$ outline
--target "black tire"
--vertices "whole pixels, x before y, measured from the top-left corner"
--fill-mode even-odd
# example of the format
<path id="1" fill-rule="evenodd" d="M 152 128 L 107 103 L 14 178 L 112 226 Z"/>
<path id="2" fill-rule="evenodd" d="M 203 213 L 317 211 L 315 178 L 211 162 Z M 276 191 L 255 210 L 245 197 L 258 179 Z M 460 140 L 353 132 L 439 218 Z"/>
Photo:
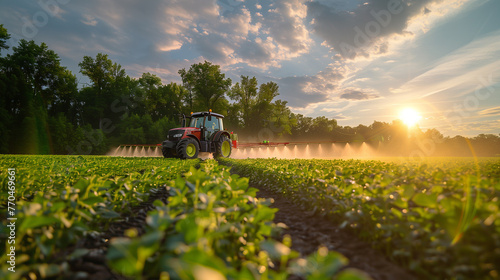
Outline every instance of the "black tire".
<path id="1" fill-rule="evenodd" d="M 199 151 L 199 147 L 198 143 L 195 139 L 191 138 L 185 138 L 181 140 L 178 142 L 176 149 L 178 157 L 182 159 L 194 159 L 198 157 Z"/>
<path id="2" fill-rule="evenodd" d="M 174 158 L 175 156 L 174 150 L 169 148 L 162 148 L 162 153 L 165 159 L 166 158 Z"/>
<path id="3" fill-rule="evenodd" d="M 216 144 L 216 151 L 214 154 L 214 158 L 229 158 L 232 152 L 232 148 L 231 141 L 224 135 L 222 135 L 219 139 L 219 140 Z"/>

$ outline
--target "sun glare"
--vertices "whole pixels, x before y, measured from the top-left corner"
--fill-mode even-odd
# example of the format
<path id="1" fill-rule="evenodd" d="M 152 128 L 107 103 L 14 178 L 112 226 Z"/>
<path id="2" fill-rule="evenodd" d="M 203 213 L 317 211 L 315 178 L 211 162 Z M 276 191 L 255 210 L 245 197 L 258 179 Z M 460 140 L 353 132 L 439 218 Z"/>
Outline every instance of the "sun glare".
<path id="1" fill-rule="evenodd" d="M 409 108 L 404 108 L 400 113 L 400 118 L 408 127 L 412 127 L 416 125 L 421 118 L 422 118 L 416 110 Z"/>

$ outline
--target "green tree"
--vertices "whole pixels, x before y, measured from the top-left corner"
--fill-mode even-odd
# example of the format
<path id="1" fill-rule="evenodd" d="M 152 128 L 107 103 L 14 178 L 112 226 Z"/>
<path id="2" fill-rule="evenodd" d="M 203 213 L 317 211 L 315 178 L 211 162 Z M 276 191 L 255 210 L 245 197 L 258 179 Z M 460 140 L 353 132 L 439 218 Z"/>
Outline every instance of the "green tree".
<path id="1" fill-rule="evenodd" d="M 139 85 L 143 92 L 142 95 L 142 101 L 146 113 L 151 115 L 155 115 L 159 115 L 158 108 L 163 107 L 167 103 L 166 98 L 159 93 L 159 89 L 162 85 L 161 79 L 155 75 L 149 73 L 143 73 L 139 81 Z"/>
<path id="2" fill-rule="evenodd" d="M 182 113 L 188 113 L 184 111 L 184 100 L 187 94 L 186 89 L 181 85 L 172 82 L 166 85 L 162 85 L 161 79 L 155 75 L 145 72 L 139 80 L 139 83 L 142 90 L 142 99 L 145 109 L 145 113 L 151 115 L 154 121 L 158 120 L 165 116 L 169 119 L 174 120 Z"/>
<path id="3" fill-rule="evenodd" d="M 7 93 L 8 92 L 7 85 L 11 83 L 5 74 L 4 62 L 2 57 L 0 57 L 0 115 L 0 133 L 3 137 L 0 137 L 0 153 L 7 153 L 9 150 L 9 144 L 10 136 L 11 132 L 10 127 L 13 120 L 6 108 L 8 108 L 6 103 Z M 0 55 L 3 48 L 4 50 L 9 48 L 6 42 L 10 37 L 6 29 L 0 24 Z"/>
<path id="4" fill-rule="evenodd" d="M 268 82 L 260 85 L 259 90 L 255 104 L 251 111 L 251 122 L 245 127 L 250 131 L 254 131 L 263 128 L 267 125 L 269 125 L 270 118 L 272 115 L 273 110 L 273 106 L 272 102 L 275 97 L 279 95 L 278 89 L 279 89 L 278 85 L 273 82 Z"/>
<path id="5" fill-rule="evenodd" d="M 205 110 L 215 108 L 218 103 L 222 102 L 231 85 L 231 79 L 225 78 L 225 74 L 220 71 L 220 65 L 213 65 L 212 63 L 205 61 L 206 62 L 191 65 L 189 71 L 184 68 L 179 71 L 184 87 L 193 95 L 188 100 L 188 105 L 190 110 L 198 109 Z"/>
<path id="6" fill-rule="evenodd" d="M 374 121 L 370 126 L 370 130 L 371 130 L 369 138 L 370 141 L 375 142 L 384 142 L 390 139 L 390 124 L 384 122 Z"/>
<path id="7" fill-rule="evenodd" d="M 59 95 L 67 93 L 68 89 L 64 90 L 63 88 L 72 87 L 69 91 L 73 92 L 76 88 L 76 78 L 64 67 L 60 65 L 60 57 L 53 51 L 48 49 L 45 43 L 38 45 L 33 41 L 21 40 L 18 46 L 13 48 L 13 54 L 7 56 L 4 62 L 5 71 L 12 75 L 16 76 L 24 81 L 25 87 L 29 87 L 31 93 L 36 100 L 42 102 L 40 105 L 46 108 L 53 105 L 56 100 L 63 98 Z"/>
<path id="8" fill-rule="evenodd" d="M 186 89 L 181 85 L 172 82 L 166 85 L 165 85 L 160 88 L 160 92 L 162 96 L 165 96 L 166 102 L 165 106 L 161 108 L 161 116 L 165 116 L 171 120 L 176 120 L 179 116 L 179 114 L 184 113 L 188 113 L 185 109 L 184 103 L 183 101 L 188 94 Z"/>
<path id="9" fill-rule="evenodd" d="M 100 53 L 94 58 L 85 55 L 83 61 L 79 63 L 81 69 L 80 72 L 91 80 L 92 85 L 81 90 L 79 99 L 82 103 L 82 119 L 84 124 L 90 124 L 95 128 L 101 128 L 105 121 L 117 122 L 124 117 L 123 112 L 117 110 L 115 104 L 120 103 L 124 97 L 129 98 L 137 85 L 135 81 L 125 74 L 125 70 L 118 64 L 110 60 L 107 55 Z M 121 104 L 125 106 L 129 109 L 130 104 Z"/>
<path id="10" fill-rule="evenodd" d="M 26 153 L 50 153 L 53 145 L 57 138 L 51 137 L 49 126 L 49 111 L 56 115 L 58 110 L 67 110 L 59 106 L 60 103 L 71 99 L 77 91 L 75 76 L 64 67 L 60 65 L 60 59 L 54 51 L 48 49 L 47 45 L 43 43 L 39 45 L 32 41 L 21 40 L 18 46 L 13 48 L 13 53 L 2 59 L 1 64 L 0 86 L 6 94 L 2 94 L 2 106 L 12 119 L 6 119 L 8 127 L 6 134 L 12 137 L 9 146 L 9 152 Z M 72 105 L 68 101 L 66 105 Z"/>
<path id="11" fill-rule="evenodd" d="M 247 126 L 251 121 L 251 115 L 252 107 L 255 106 L 258 87 L 257 79 L 254 77 L 250 79 L 248 76 L 241 75 L 241 81 L 235 84 L 232 88 L 228 95 L 232 99 L 236 101 L 235 105 L 238 108 L 235 108 L 239 118 L 241 118 L 243 126 Z"/>
<path id="12" fill-rule="evenodd" d="M 97 91 L 97 95 L 102 95 L 105 90 L 109 85 L 112 81 L 113 72 L 117 70 L 117 68 L 121 66 L 115 64 L 109 59 L 107 54 L 98 53 L 95 59 L 89 56 L 84 56 L 83 61 L 79 63 L 79 67 L 81 68 L 80 72 L 89 78 L 93 84 L 93 86 Z"/>
<path id="13" fill-rule="evenodd" d="M 273 103 L 272 114 L 270 120 L 270 125 L 273 131 L 277 133 L 279 137 L 286 134 L 291 136 L 292 131 L 292 127 L 297 126 L 297 121 L 287 105 L 287 101 L 277 100 Z"/>
<path id="14" fill-rule="evenodd" d="M 332 133 L 337 127 L 337 121 L 334 119 L 328 119 L 327 117 L 321 116 L 313 119 L 309 131 L 309 136 L 308 138 L 310 139 L 314 137 L 317 139 L 324 140 L 332 140 L 333 136 Z"/>
<path id="15" fill-rule="evenodd" d="M 297 139 L 302 139 L 309 135 L 309 130 L 310 130 L 312 126 L 312 122 L 313 118 L 311 117 L 306 117 L 301 114 L 293 114 L 293 117 L 296 121 L 296 125 L 292 127 L 292 136 Z"/>

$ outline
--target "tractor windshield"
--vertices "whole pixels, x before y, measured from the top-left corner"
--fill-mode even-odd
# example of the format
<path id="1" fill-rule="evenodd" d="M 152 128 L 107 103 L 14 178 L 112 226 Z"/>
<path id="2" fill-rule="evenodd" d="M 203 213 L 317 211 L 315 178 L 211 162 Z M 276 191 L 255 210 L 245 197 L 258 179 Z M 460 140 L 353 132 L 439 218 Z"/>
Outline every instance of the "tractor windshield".
<path id="1" fill-rule="evenodd" d="M 202 116 L 198 117 L 196 117 L 191 119 L 191 122 L 189 126 L 190 127 L 202 128 L 200 127 L 203 125 L 203 121 L 204 117 Z"/>

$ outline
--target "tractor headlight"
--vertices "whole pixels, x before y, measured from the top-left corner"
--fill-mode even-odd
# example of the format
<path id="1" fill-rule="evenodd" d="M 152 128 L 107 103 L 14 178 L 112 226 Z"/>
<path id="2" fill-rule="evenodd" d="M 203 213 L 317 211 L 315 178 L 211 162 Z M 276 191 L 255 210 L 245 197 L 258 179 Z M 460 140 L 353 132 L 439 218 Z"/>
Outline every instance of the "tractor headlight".
<path id="1" fill-rule="evenodd" d="M 184 134 L 181 133 L 173 135 L 173 138 L 176 138 L 184 136 L 182 135 Z"/>

